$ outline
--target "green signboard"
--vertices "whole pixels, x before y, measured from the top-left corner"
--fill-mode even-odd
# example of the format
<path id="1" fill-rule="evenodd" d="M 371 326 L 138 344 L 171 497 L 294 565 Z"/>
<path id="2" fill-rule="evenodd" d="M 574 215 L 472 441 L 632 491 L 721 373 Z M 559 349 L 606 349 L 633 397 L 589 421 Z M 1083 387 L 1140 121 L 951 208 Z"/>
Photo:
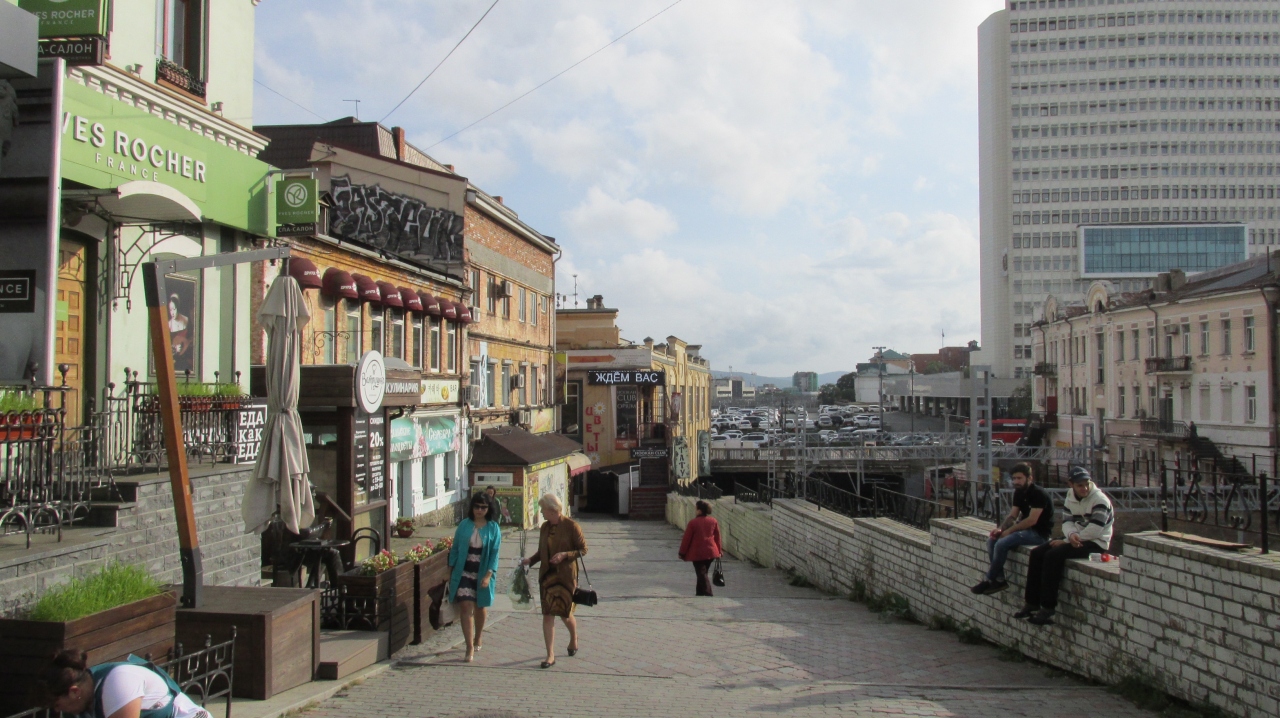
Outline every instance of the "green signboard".
<path id="1" fill-rule="evenodd" d="M 395 461 L 404 461 L 458 450 L 460 445 L 457 420 L 452 417 L 414 417 L 392 419 L 390 431 L 390 460 Z"/>
<path id="2" fill-rule="evenodd" d="M 277 236 L 292 236 L 314 234 L 319 216 L 317 181 L 309 177 L 286 177 L 277 184 L 276 191 L 276 212 Z"/>
<path id="3" fill-rule="evenodd" d="M 65 83 L 62 128 L 62 173 L 65 178 L 96 188 L 111 188 L 133 180 L 158 181 L 174 188 L 195 202 L 208 220 L 259 234 L 267 234 L 267 174 L 272 168 L 264 162 L 74 82 Z"/>
<path id="4" fill-rule="evenodd" d="M 108 0 L 18 0 L 19 7 L 37 16 L 39 23 L 39 38 L 58 38 L 96 36 L 106 36 L 107 30 Z"/>

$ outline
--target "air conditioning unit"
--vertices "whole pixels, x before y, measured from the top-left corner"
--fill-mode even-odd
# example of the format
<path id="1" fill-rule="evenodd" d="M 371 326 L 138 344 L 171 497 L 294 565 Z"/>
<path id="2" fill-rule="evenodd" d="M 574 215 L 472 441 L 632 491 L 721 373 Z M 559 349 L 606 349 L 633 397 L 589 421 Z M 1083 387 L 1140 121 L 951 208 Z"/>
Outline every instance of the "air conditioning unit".
<path id="1" fill-rule="evenodd" d="M 525 387 L 526 381 L 526 377 L 522 374 L 517 374 L 511 377 L 511 386 L 513 389 L 517 388 L 521 388 Z"/>
<path id="2" fill-rule="evenodd" d="M 463 388 L 463 398 L 466 404 L 477 404 L 481 401 L 482 395 L 482 387 L 479 385 L 469 385 Z"/>
<path id="3" fill-rule="evenodd" d="M 532 412 L 525 410 L 518 411 L 519 418 L 518 419 L 520 425 L 526 426 L 530 426 L 532 422 Z"/>
<path id="4" fill-rule="evenodd" d="M 482 438 L 482 427 L 477 424 L 470 425 L 469 437 L 472 442 L 480 441 Z"/>
<path id="5" fill-rule="evenodd" d="M 498 295 L 503 298 L 513 297 L 515 293 L 515 288 L 513 283 L 507 280 L 503 280 L 497 285 L 498 291 Z"/>

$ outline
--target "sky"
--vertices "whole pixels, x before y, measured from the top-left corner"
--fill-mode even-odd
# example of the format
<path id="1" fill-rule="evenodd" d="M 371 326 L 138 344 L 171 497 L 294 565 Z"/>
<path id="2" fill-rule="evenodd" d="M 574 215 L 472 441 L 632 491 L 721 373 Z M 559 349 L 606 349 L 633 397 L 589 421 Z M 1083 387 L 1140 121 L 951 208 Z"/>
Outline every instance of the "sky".
<path id="1" fill-rule="evenodd" d="M 882 345 L 904 352 L 932 352 L 979 337 L 977 84 L 977 25 L 1002 6 L 999 0 L 682 0 L 593 1 L 503 0 L 406 103 L 386 117 L 487 11 L 494 0 L 266 0 L 257 8 L 255 124 L 318 122 L 353 115 L 358 98 L 360 118 L 405 128 L 409 141 L 507 203 L 529 226 L 555 238 L 564 251 L 557 265 L 557 288 L 569 307 L 599 293 L 618 314 L 624 339 L 675 337 L 702 348 L 714 369 L 784 376 L 796 371 L 850 370 Z M 465 128 L 662 11 L 632 33 L 504 110 L 460 133 Z"/>

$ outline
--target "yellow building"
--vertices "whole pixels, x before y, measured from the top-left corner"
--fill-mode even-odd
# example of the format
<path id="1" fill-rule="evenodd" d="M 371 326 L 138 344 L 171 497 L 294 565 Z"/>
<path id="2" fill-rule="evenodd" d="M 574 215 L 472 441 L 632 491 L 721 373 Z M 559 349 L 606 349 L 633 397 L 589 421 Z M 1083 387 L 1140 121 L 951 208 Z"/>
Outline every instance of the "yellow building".
<path id="1" fill-rule="evenodd" d="M 583 449 L 596 469 L 640 466 L 642 486 L 666 486 L 669 481 L 688 482 L 709 473 L 711 375 L 708 361 L 699 354 L 701 348 L 670 335 L 662 345 L 647 338 L 639 345 L 622 340 L 616 322 L 618 310 L 604 307 L 600 295 L 589 299 L 587 309 L 558 309 L 556 315 L 557 387 L 565 387 L 560 422 L 562 433 L 583 443 Z"/>

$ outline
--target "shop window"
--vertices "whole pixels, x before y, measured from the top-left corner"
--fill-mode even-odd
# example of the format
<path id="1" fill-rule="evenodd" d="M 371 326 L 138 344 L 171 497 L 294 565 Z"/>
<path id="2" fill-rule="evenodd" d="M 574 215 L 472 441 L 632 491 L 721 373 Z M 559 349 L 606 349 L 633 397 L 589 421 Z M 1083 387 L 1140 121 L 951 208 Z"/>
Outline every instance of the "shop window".
<path id="1" fill-rule="evenodd" d="M 361 308 L 359 304 L 348 300 L 345 318 L 345 362 L 349 364 L 357 364 L 361 353 L 361 341 L 362 337 L 361 324 Z"/>
<path id="2" fill-rule="evenodd" d="M 385 332 L 384 333 L 385 314 L 383 310 L 379 309 L 371 309 L 371 326 L 370 335 L 371 339 L 370 350 L 375 350 L 381 353 L 385 354 L 386 350 L 384 342 Z"/>
<path id="3" fill-rule="evenodd" d="M 455 490 L 459 488 L 457 482 L 457 469 L 456 452 L 448 452 L 443 455 L 443 490 L 447 493 Z"/>
<path id="4" fill-rule="evenodd" d="M 447 344 L 446 349 L 448 353 L 447 358 L 447 372 L 451 374 L 457 373 L 458 341 L 458 335 L 457 324 L 453 322 L 447 322 Z"/>
<path id="5" fill-rule="evenodd" d="M 404 359 L 405 331 L 405 317 L 403 312 L 398 310 L 390 310 L 389 355 L 399 359 Z"/>
<path id="6" fill-rule="evenodd" d="M 434 317 L 430 319 L 428 355 L 431 372 L 439 372 L 441 367 L 440 355 L 441 345 L 441 320 Z"/>
<path id="7" fill-rule="evenodd" d="M 410 340 L 411 352 L 411 363 L 414 368 L 421 369 L 423 365 L 423 342 L 424 338 L 423 325 L 423 321 L 421 317 L 416 315 L 412 317 L 412 327 Z"/>

